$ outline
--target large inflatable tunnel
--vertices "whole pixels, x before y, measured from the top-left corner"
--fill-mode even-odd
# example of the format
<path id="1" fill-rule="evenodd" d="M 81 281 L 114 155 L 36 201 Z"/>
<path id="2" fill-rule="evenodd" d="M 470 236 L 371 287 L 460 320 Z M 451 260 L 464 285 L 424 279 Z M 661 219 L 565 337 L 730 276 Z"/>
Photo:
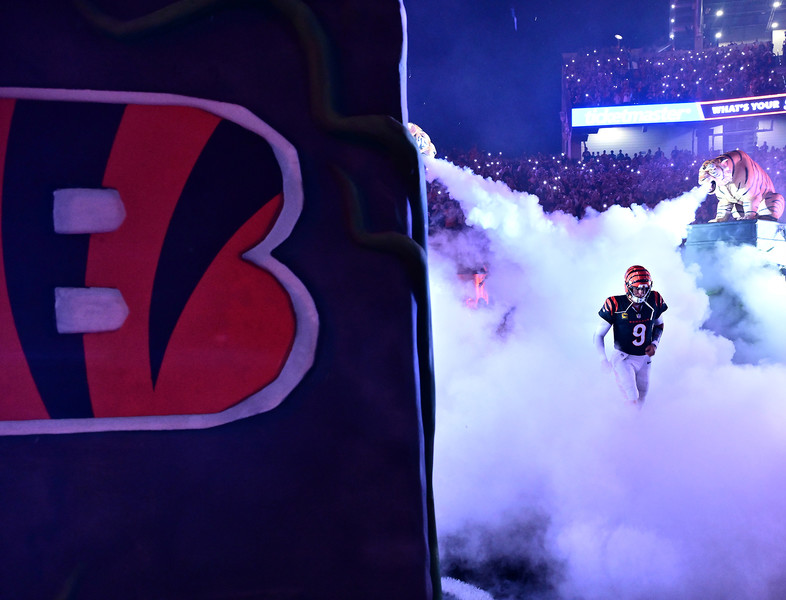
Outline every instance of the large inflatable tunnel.
<path id="1" fill-rule="evenodd" d="M 433 393 L 425 247 L 422 165 L 407 123 L 402 77 L 406 45 L 404 9 L 399 0 L 37 0 L 3 4 L 0 31 L 0 599 L 123 599 L 428 600 L 441 597 L 432 499 Z"/>

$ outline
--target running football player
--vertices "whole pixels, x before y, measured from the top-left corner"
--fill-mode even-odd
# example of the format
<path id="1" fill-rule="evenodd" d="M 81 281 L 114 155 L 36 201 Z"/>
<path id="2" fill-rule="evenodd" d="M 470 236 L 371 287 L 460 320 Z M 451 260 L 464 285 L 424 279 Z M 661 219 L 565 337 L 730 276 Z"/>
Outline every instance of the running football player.
<path id="1" fill-rule="evenodd" d="M 594 341 L 604 366 L 612 368 L 617 382 L 627 401 L 639 407 L 643 404 L 648 390 L 651 359 L 655 354 L 663 332 L 663 320 L 662 315 L 668 308 L 660 293 L 652 289 L 652 279 L 648 270 L 640 265 L 634 265 L 627 269 L 624 280 L 627 294 L 608 297 L 599 312 L 601 321 L 594 335 Z M 613 327 L 614 351 L 609 361 L 605 347 L 605 336 Z"/>

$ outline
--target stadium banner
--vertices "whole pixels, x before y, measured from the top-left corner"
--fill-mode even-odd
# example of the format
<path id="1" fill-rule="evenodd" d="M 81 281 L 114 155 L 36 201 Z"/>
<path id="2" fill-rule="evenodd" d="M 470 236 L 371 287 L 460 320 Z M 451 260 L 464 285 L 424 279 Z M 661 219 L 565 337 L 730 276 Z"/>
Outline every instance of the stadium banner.
<path id="1" fill-rule="evenodd" d="M 786 93 L 764 96 L 697 102 L 576 108 L 571 111 L 572 127 L 597 127 L 692 122 L 751 116 L 779 114 L 786 112 Z"/>

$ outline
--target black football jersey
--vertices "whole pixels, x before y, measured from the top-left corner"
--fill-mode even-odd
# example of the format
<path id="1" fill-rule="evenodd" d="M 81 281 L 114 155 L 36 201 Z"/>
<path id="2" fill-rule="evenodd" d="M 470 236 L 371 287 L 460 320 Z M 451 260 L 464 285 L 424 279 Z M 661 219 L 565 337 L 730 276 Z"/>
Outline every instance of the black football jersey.
<path id="1" fill-rule="evenodd" d="M 654 323 L 668 308 L 661 295 L 656 291 L 652 290 L 644 302 L 639 304 L 631 302 L 626 295 L 612 296 L 606 299 L 599 313 L 600 317 L 611 324 L 613 328 L 614 347 L 623 352 L 634 355 L 644 355 L 647 347 L 652 341 Z"/>

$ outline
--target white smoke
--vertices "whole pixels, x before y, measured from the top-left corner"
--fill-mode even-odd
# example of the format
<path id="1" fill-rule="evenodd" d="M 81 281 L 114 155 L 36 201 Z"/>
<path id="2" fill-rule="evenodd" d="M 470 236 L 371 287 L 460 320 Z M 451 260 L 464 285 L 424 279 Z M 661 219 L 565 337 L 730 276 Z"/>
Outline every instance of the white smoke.
<path id="1" fill-rule="evenodd" d="M 491 595 L 476 587 L 456 579 L 447 577 L 443 577 L 441 581 L 443 596 L 448 600 L 454 598 L 458 600 L 495 600 Z"/>
<path id="2" fill-rule="evenodd" d="M 460 564 L 465 579 L 501 600 L 510 598 L 612 599 L 772 599 L 786 597 L 786 327 L 786 282 L 750 247 L 719 248 L 717 269 L 684 266 L 679 246 L 704 194 L 698 188 L 652 209 L 615 207 L 579 220 L 561 213 L 545 215 L 534 198 L 438 159 L 426 159 L 428 179 L 439 179 L 463 208 L 475 230 L 468 234 L 442 234 L 431 239 L 430 260 L 437 404 L 437 422 L 434 479 L 438 530 L 445 569 Z M 632 264 L 646 265 L 667 304 L 664 336 L 653 362 L 649 396 L 641 412 L 625 405 L 611 375 L 602 370 L 591 338 L 605 297 L 623 292 L 623 273 Z M 475 292 L 456 272 L 486 264 L 491 307 L 473 310 L 464 301 Z M 707 292 L 696 283 L 702 277 L 735 294 L 736 314 L 712 315 Z M 518 580 L 489 572 L 502 563 L 523 573 Z M 702 327 L 709 317 L 717 320 L 713 331 Z M 737 328 L 727 337 L 723 328 Z"/>

